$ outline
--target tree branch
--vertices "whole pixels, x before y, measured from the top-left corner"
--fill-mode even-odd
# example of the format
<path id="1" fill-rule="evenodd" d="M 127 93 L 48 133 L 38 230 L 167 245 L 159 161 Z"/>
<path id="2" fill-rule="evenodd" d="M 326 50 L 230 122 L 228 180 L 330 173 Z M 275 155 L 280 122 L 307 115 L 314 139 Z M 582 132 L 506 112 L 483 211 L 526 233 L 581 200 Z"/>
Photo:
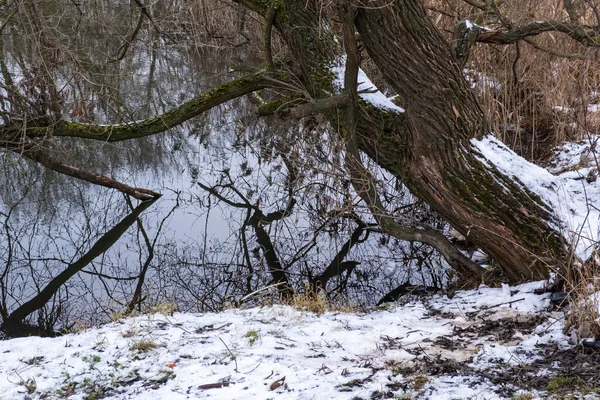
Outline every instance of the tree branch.
<path id="1" fill-rule="evenodd" d="M 600 41 L 599 37 L 600 31 L 599 27 L 597 27 L 568 22 L 554 21 L 536 21 L 513 28 L 513 29 L 502 31 L 497 30 L 493 31 L 480 29 L 477 35 L 476 41 L 481 43 L 502 44 L 512 44 L 529 37 L 535 36 L 547 32 L 558 32 L 563 33 L 586 46 L 595 47 L 600 47 Z"/>
<path id="2" fill-rule="evenodd" d="M 148 189 L 131 187 L 107 176 L 90 172 L 65 163 L 60 162 L 45 152 L 38 145 L 29 145 L 25 148 L 13 148 L 12 150 L 17 153 L 50 169 L 62 174 L 74 177 L 88 182 L 93 184 L 115 189 L 120 191 L 139 200 L 157 199 L 163 195 Z"/>
<path id="3" fill-rule="evenodd" d="M 306 117 L 328 112 L 333 109 L 347 105 L 351 99 L 346 95 L 338 95 L 340 96 L 335 96 L 316 100 L 298 105 L 294 105 L 293 100 L 278 100 L 263 104 L 258 108 L 257 112 L 259 116 L 265 116 L 279 114 L 284 118 L 293 119 L 300 119 Z"/>
<path id="4" fill-rule="evenodd" d="M 315 292 L 319 286 L 324 289 L 325 289 L 329 280 L 335 276 L 340 276 L 343 272 L 352 270 L 359 263 L 354 261 L 349 261 L 343 262 L 343 261 L 353 247 L 357 244 L 364 242 L 365 238 L 361 239 L 361 235 L 366 231 L 368 236 L 369 231 L 367 229 L 367 225 L 360 221 L 359 225 L 354 230 L 349 239 L 347 240 L 327 267 L 322 273 L 312 279 L 310 283 Z"/>
<path id="5" fill-rule="evenodd" d="M 177 126 L 202 113 L 230 100 L 267 87 L 278 87 L 278 80 L 261 71 L 249 76 L 241 77 L 215 87 L 206 93 L 200 95 L 181 105 L 158 116 L 128 124 L 100 125 L 61 121 L 50 127 L 27 127 L 26 132 L 29 137 L 45 137 L 50 129 L 54 136 L 65 137 L 75 137 L 113 142 L 139 138 L 160 133 Z M 0 127 L 0 137 L 12 135 L 20 131 L 22 127 Z"/>
<path id="6" fill-rule="evenodd" d="M 144 11 L 144 7 L 140 6 L 141 8 L 140 14 L 138 18 L 137 24 L 133 30 L 124 41 L 117 51 L 117 55 L 115 56 L 113 61 L 118 61 L 122 60 L 125 56 L 131 44 L 135 39 L 142 26 L 144 20 L 144 16 L 148 14 Z"/>

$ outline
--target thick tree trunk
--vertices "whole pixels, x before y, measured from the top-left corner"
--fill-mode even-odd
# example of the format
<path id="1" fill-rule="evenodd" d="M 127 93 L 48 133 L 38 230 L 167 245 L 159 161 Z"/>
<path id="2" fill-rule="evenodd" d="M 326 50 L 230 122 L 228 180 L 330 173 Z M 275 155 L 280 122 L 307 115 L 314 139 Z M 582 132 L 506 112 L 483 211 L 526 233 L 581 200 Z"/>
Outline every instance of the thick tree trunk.
<path id="1" fill-rule="evenodd" d="M 394 158 L 385 157 L 376 149 L 386 143 L 374 143 L 375 148 L 368 152 L 376 157 L 376 161 L 391 170 L 399 172 L 400 177 L 411 191 L 430 205 L 460 232 L 500 263 L 504 274 L 509 280 L 538 279 L 547 276 L 548 266 L 560 265 L 566 258 L 566 247 L 560 234 L 548 224 L 553 218 L 550 211 L 534 194 L 528 193 L 510 178 L 486 167 L 476 157 L 469 139 L 487 134 L 486 122 L 478 100 L 470 89 L 447 43 L 428 18 L 420 0 L 406 0 L 393 2 L 375 0 L 369 2 L 367 7 L 359 9 L 355 22 L 368 53 L 388 81 L 398 93 L 406 109 L 407 147 Z"/>
<path id="2" fill-rule="evenodd" d="M 552 219 L 551 211 L 533 194 L 526 191 L 509 177 L 489 168 L 478 160 L 469 139 L 487 134 L 486 122 L 480 104 L 465 79 L 446 41 L 430 22 L 420 0 L 393 1 L 375 0 L 358 9 L 355 23 L 367 52 L 396 91 L 407 111 L 405 115 L 400 116 L 362 104 L 357 113 L 357 137 L 359 148 L 383 167 L 402 180 L 411 191 L 430 205 L 455 228 L 499 262 L 506 279 L 512 282 L 547 277 L 548 267 L 560 266 L 568 256 L 561 234 L 548 224 Z M 311 95 L 317 98 L 325 97 L 329 91 L 326 67 L 333 63 L 340 49 L 313 1 L 283 0 L 274 23 L 299 63 L 303 80 Z M 261 13 L 266 11 L 249 0 L 239 0 Z"/>

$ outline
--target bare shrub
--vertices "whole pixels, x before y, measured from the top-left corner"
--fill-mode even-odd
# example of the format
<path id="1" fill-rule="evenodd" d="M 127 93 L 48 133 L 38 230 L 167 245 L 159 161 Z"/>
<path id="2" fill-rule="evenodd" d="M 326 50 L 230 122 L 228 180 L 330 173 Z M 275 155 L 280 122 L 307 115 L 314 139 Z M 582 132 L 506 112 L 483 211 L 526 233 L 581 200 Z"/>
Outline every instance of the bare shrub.
<path id="1" fill-rule="evenodd" d="M 563 34 L 546 33 L 509 46 L 476 45 L 467 65 L 474 86 L 480 93 L 488 120 L 492 122 L 491 130 L 521 156 L 534 161 L 546 161 L 551 149 L 567 140 L 579 140 L 589 133 L 598 133 L 600 129 L 600 116 L 596 107 L 592 106 L 598 102 L 598 91 L 600 87 L 600 55 L 598 49 L 585 47 Z M 455 22 L 465 18 L 479 25 L 493 29 L 506 29 L 508 24 L 515 26 L 533 21 L 546 20 L 567 21 L 568 16 L 563 7 L 550 0 L 513 2 L 498 2 L 497 12 L 490 6 L 487 12 L 463 2 L 452 2 L 432 0 L 428 2 L 431 17 L 448 35 L 449 41 Z M 592 8 L 581 1 L 578 13 L 582 24 L 596 25 L 598 22 Z"/>

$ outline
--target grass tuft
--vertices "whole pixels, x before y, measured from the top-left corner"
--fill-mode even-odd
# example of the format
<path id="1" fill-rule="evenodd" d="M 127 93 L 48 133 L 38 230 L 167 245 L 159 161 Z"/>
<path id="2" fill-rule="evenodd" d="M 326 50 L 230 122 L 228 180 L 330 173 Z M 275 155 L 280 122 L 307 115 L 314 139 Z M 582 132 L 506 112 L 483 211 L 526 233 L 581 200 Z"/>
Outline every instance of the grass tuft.
<path id="1" fill-rule="evenodd" d="M 133 342 L 130 346 L 130 350 L 134 351 L 143 352 L 147 352 L 156 348 L 160 346 L 154 341 L 152 340 L 147 340 L 143 339 L 138 341 Z"/>

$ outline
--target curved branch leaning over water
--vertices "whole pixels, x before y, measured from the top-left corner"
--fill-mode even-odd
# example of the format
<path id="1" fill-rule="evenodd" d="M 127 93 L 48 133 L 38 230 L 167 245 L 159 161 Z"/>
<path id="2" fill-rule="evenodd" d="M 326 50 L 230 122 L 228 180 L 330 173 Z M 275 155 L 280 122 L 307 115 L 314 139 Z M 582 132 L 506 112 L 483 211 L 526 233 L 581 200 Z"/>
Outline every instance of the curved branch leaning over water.
<path id="1" fill-rule="evenodd" d="M 253 74 L 235 79 L 216 86 L 207 92 L 199 95 L 184 103 L 160 115 L 131 123 L 108 125 L 100 125 L 60 121 L 53 128 L 53 135 L 60 137 L 74 137 L 112 142 L 124 141 L 158 134 L 180 125 L 189 120 L 223 103 L 265 88 L 273 88 L 285 85 L 274 74 L 270 74 L 264 71 L 260 71 Z M 38 132 L 34 129 L 28 129 L 28 135 L 44 134 L 47 128 L 37 128 Z"/>
<path id="2" fill-rule="evenodd" d="M 113 142 L 129 140 L 157 134 L 179 125 L 225 102 L 264 88 L 281 86 L 283 83 L 275 77 L 276 73 L 259 72 L 224 83 L 160 115 L 130 124 L 101 125 L 72 122 L 61 120 L 49 126 L 22 126 L 18 124 L 0 125 L 0 142 L 3 147 L 55 171 L 70 176 L 98 185 L 116 189 L 137 199 L 144 200 L 161 197 L 160 193 L 148 189 L 134 188 L 109 177 L 84 170 L 60 161 L 52 157 L 49 153 L 42 149 L 41 141 L 49 140 L 53 137 L 73 137 Z"/>

